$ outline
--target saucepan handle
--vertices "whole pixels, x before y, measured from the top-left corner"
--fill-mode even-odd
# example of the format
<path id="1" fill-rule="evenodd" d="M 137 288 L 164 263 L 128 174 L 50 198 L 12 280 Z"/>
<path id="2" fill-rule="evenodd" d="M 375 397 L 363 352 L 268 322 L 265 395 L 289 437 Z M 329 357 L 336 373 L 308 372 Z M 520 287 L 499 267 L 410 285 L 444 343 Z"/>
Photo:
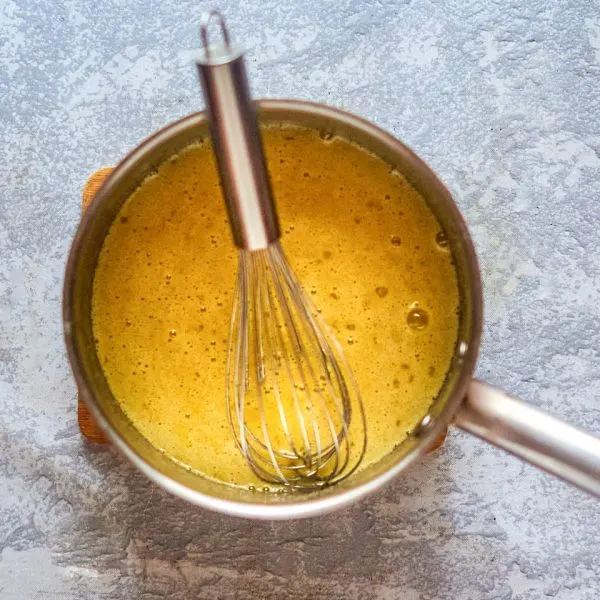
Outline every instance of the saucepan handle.
<path id="1" fill-rule="evenodd" d="M 593 436 L 554 417 L 483 382 L 473 380 L 463 403 L 455 414 L 454 421 L 457 426 L 569 482 L 594 495 L 600 497 L 600 439 Z"/>

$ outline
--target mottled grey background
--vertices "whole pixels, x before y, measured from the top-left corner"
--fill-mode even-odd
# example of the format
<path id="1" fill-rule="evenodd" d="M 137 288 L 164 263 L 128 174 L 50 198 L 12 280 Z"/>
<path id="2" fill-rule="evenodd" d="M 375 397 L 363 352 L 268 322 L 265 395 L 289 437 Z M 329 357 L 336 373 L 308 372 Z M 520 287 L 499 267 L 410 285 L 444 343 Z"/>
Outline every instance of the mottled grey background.
<path id="1" fill-rule="evenodd" d="M 600 596 L 600 505 L 589 497 L 455 430 L 443 450 L 365 502 L 332 516 L 300 522 L 254 523 L 205 512 L 168 495 L 146 480 L 111 449 L 88 446 L 76 426 L 75 390 L 65 355 L 61 331 L 60 300 L 64 261 L 78 220 L 81 187 L 92 170 L 110 164 L 159 127 L 202 106 L 190 56 L 197 45 L 196 24 L 204 3 L 187 1 L 0 0 L 0 599 L 22 599 L 295 598 L 466 600 L 518 599 L 597 600 Z M 473 231 L 484 275 L 487 319 L 478 375 L 600 434 L 600 203 L 600 7 L 594 2 L 376 1 L 250 0 L 220 2 L 236 38 L 249 44 L 251 77 L 256 96 L 308 98 L 341 106 L 375 121 L 414 147 L 450 186 Z"/>

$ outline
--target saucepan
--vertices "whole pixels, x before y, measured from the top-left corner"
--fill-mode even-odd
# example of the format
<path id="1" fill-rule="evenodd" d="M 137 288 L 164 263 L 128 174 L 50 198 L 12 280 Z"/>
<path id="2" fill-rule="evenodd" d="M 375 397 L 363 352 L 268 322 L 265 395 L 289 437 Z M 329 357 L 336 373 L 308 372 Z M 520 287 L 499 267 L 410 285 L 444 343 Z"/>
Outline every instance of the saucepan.
<path id="1" fill-rule="evenodd" d="M 232 487 L 200 476 L 175 463 L 148 442 L 127 419 L 110 391 L 97 357 L 92 332 L 91 305 L 94 270 L 103 241 L 121 206 L 136 188 L 163 162 L 190 144 L 209 135 L 205 113 L 193 114 L 161 130 L 133 150 L 115 169 L 99 191 L 80 224 L 72 245 L 66 270 L 63 304 L 64 327 L 69 358 L 79 392 L 97 421 L 114 444 L 147 476 L 174 494 L 207 508 L 242 517 L 271 519 L 294 518 L 319 514 L 344 506 L 373 491 L 395 477 L 425 453 L 449 425 L 454 425 L 506 450 L 600 497 L 600 440 L 488 385 L 473 378 L 480 342 L 483 312 L 482 291 L 478 263 L 469 231 L 449 192 L 430 168 L 409 148 L 389 134 L 364 119 L 324 105 L 294 100 L 269 100 L 256 103 L 263 124 L 283 123 L 315 128 L 357 143 L 403 173 L 425 199 L 447 236 L 458 276 L 460 307 L 459 333 L 453 358 L 441 390 L 416 428 L 385 458 L 331 487 L 304 493 L 267 493 Z"/>

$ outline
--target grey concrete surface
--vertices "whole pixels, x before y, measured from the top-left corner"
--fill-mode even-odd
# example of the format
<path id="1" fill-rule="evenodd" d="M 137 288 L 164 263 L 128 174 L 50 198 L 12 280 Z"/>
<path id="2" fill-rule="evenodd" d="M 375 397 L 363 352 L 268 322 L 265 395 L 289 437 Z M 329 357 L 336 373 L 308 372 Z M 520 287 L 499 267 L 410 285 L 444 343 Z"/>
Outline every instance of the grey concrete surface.
<path id="1" fill-rule="evenodd" d="M 0 0 L 0 599 L 9 600 L 58 598 L 67 600 L 188 598 L 501 600 L 516 599 L 597 600 L 600 596 L 600 503 L 468 436 L 453 430 L 443 450 L 364 502 L 332 516 L 297 522 L 254 523 L 209 513 L 170 496 L 143 478 L 114 450 L 86 445 L 77 433 L 75 392 L 61 336 L 60 296 L 65 258 L 78 220 L 80 189 L 91 171 L 114 162 L 153 130 L 202 106 L 190 57 L 197 44 L 196 25 L 203 1 Z M 600 433 L 600 6 L 587 1 L 361 1 L 222 0 L 234 36 L 250 45 L 250 72 L 256 96 L 308 98 L 340 106 L 375 121 L 414 147 L 450 186 L 474 234 L 485 281 L 486 325 L 478 375 L 587 429 Z"/>

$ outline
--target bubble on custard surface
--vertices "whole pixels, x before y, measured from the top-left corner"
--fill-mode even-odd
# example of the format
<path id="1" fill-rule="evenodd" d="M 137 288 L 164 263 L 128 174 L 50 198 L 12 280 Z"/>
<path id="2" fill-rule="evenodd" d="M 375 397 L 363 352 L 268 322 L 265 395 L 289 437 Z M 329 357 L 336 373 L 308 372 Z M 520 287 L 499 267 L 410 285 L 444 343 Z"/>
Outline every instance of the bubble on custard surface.
<path id="1" fill-rule="evenodd" d="M 447 249 L 449 246 L 449 241 L 446 232 L 442 230 L 436 234 L 436 236 L 435 240 L 438 247 L 442 249 Z"/>
<path id="2" fill-rule="evenodd" d="M 407 319 L 407 323 L 410 328 L 416 330 L 424 330 L 428 325 L 429 321 L 429 317 L 426 311 L 419 307 L 414 307 L 408 312 Z"/>

